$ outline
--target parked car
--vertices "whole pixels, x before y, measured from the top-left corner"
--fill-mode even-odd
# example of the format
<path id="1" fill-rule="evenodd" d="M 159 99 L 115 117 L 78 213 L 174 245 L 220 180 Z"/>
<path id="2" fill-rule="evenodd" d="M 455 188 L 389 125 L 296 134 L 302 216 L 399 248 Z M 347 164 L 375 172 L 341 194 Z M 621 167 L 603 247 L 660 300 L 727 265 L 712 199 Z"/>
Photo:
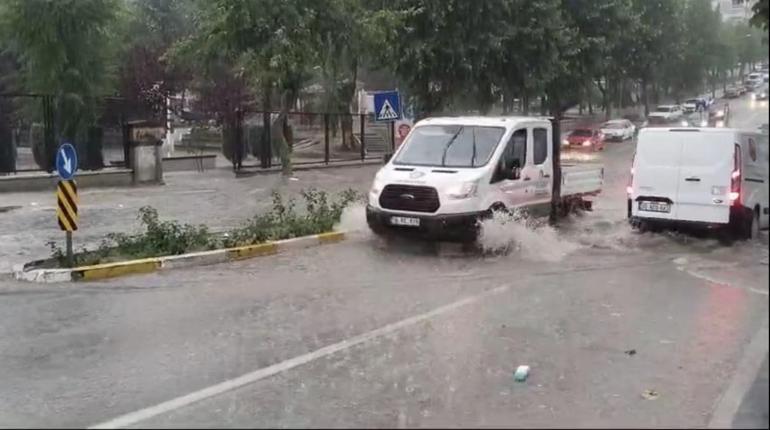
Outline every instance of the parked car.
<path id="1" fill-rule="evenodd" d="M 766 135 L 770 134 L 770 124 L 766 123 L 763 123 L 759 128 L 759 132 Z"/>
<path id="2" fill-rule="evenodd" d="M 684 101 L 682 105 L 684 113 L 694 113 L 698 109 L 700 102 L 698 99 L 689 99 Z"/>
<path id="3" fill-rule="evenodd" d="M 680 105 L 661 105 L 656 107 L 655 111 L 648 115 L 648 119 L 656 117 L 662 118 L 667 121 L 675 121 L 680 119 L 684 115 L 684 111 Z"/>
<path id="4" fill-rule="evenodd" d="M 563 142 L 569 149 L 573 149 L 595 151 L 604 149 L 604 136 L 600 129 L 589 127 L 580 127 L 573 130 L 566 138 Z"/>
<path id="5" fill-rule="evenodd" d="M 616 119 L 603 123 L 600 129 L 604 136 L 604 141 L 609 141 L 613 140 L 622 141 L 633 138 L 635 134 L 636 128 L 632 122 L 626 119 Z"/>
<path id="6" fill-rule="evenodd" d="M 740 89 L 736 86 L 730 86 L 725 89 L 724 94 L 724 98 L 737 98 L 741 96 Z"/>

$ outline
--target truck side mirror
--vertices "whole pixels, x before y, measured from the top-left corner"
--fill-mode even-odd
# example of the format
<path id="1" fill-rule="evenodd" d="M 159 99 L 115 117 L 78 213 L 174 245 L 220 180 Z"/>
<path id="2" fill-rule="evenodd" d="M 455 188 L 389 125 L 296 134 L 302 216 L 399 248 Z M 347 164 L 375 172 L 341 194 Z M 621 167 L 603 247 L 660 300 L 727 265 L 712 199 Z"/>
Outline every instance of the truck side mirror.
<path id="1" fill-rule="evenodd" d="M 383 155 L 383 163 L 386 164 L 390 161 L 393 155 L 392 153 L 387 153 Z"/>

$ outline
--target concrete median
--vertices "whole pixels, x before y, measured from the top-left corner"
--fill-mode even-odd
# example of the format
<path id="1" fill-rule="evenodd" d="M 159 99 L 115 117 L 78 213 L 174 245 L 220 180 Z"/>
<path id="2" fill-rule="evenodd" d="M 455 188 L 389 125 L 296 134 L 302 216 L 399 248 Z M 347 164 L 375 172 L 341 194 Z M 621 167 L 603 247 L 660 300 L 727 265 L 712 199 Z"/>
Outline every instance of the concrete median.
<path id="1" fill-rule="evenodd" d="M 335 243 L 345 240 L 346 236 L 345 232 L 329 232 L 320 234 L 231 248 L 169 256 L 147 258 L 64 269 L 60 268 L 50 269 L 41 268 L 37 269 L 18 266 L 14 268 L 14 277 L 18 280 L 41 283 L 54 283 L 99 280 L 130 275 L 148 273 L 166 269 L 172 269 L 216 264 L 277 254 L 281 252 Z"/>

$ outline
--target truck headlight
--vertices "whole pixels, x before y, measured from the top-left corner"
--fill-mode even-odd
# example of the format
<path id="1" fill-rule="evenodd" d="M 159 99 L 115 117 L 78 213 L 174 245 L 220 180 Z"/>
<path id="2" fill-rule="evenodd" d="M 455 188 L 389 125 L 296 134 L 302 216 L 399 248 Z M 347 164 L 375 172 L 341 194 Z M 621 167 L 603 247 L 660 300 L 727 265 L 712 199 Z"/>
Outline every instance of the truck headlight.
<path id="1" fill-rule="evenodd" d="M 591 140 L 585 140 L 582 144 L 583 147 L 587 147 L 591 146 L 592 143 Z"/>
<path id="2" fill-rule="evenodd" d="M 380 193 L 385 185 L 381 178 L 380 179 L 379 174 L 375 176 L 372 186 L 370 190 L 370 195 L 371 195 L 376 198 Z"/>
<path id="3" fill-rule="evenodd" d="M 569 145 L 569 141 L 567 139 L 563 139 L 561 143 L 563 146 L 567 146 Z"/>
<path id="4" fill-rule="evenodd" d="M 457 200 L 466 199 L 475 196 L 477 192 L 478 186 L 478 181 L 474 181 L 470 182 L 466 182 L 452 187 L 447 190 L 447 195 L 450 199 Z"/>

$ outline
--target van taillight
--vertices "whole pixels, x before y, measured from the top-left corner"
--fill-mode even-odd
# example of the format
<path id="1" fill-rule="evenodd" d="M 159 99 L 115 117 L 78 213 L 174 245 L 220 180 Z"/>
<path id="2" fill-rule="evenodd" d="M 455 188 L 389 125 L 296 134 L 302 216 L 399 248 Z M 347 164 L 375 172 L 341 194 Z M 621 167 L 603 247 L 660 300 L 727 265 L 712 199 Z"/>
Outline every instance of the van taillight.
<path id="1" fill-rule="evenodd" d="M 740 204 L 740 199 L 742 176 L 740 166 L 741 168 L 741 158 L 740 147 L 737 145 L 735 145 L 734 156 L 734 165 L 733 170 L 731 174 L 731 185 L 729 197 L 731 202 L 735 205 Z"/>
<path id="2" fill-rule="evenodd" d="M 633 185 L 632 187 L 633 182 L 633 178 L 635 173 L 634 167 L 635 157 L 635 152 L 632 158 L 632 165 L 630 169 L 630 175 L 631 173 L 629 180 L 626 190 L 628 195 L 630 196 L 632 194 L 633 190 Z"/>

